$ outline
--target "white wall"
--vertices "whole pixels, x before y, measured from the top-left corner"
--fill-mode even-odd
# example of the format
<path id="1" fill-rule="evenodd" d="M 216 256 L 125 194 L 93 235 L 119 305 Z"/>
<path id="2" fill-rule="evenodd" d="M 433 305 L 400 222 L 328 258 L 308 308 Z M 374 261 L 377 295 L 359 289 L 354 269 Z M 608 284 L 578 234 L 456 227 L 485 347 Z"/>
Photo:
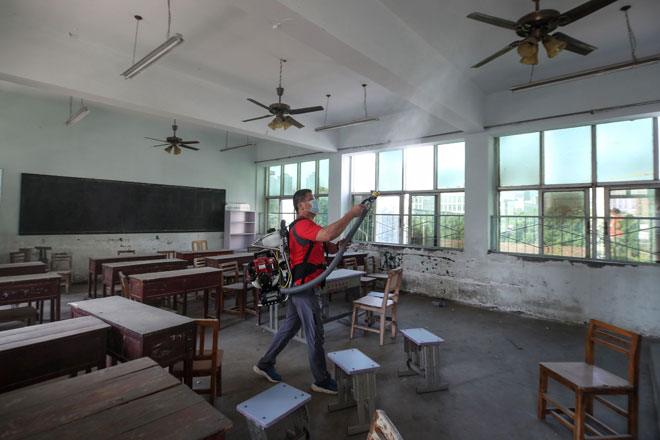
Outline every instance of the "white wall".
<path id="1" fill-rule="evenodd" d="M 115 255 L 118 249 L 133 248 L 139 253 L 168 249 L 189 249 L 193 239 L 208 239 L 210 247 L 222 247 L 222 232 L 199 233 L 25 236 L 18 235 L 21 173 L 30 173 L 224 189 L 227 202 L 248 202 L 253 208 L 258 199 L 255 159 L 257 150 L 253 147 L 220 153 L 219 149 L 224 146 L 225 133 L 179 121 L 178 135 L 185 139 L 200 141 L 199 152 L 185 150 L 178 156 L 166 154 L 162 148 L 151 148 L 156 142 L 143 138 L 147 136 L 162 139 L 170 134 L 172 121 L 85 102 L 92 112 L 72 128 L 64 125 L 69 113 L 69 97 L 51 96 L 20 87 L 0 87 L 0 166 L 3 170 L 2 192 L 0 202 L 0 262 L 7 262 L 9 252 L 19 248 L 40 245 L 52 246 L 53 250 L 72 252 L 74 257 L 74 281 L 87 280 L 88 256 Z M 243 143 L 245 138 L 238 136 L 229 140 L 230 144 Z"/>

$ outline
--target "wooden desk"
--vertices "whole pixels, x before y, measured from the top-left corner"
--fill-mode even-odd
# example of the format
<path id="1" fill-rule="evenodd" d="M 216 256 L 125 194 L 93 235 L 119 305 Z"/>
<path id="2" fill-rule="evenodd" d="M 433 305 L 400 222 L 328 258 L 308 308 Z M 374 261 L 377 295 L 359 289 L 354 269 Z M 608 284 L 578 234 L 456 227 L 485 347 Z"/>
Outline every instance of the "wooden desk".
<path id="1" fill-rule="evenodd" d="M 10 392 L 0 395 L 0 438 L 8 440 L 29 439 L 60 439 L 75 440 L 92 439 L 185 439 L 190 440 L 213 439 L 224 439 L 226 431 L 232 427 L 232 422 L 202 398 L 165 371 L 151 359 L 143 358 L 74 378 Z"/>
<path id="2" fill-rule="evenodd" d="M 101 369 L 106 366 L 106 356 L 107 336 L 110 329 L 109 325 L 94 317 L 85 317 L 8 330 L 0 332 L 0 393 L 64 375 L 75 374 L 82 370 L 90 371 L 94 367 Z"/>
<path id="3" fill-rule="evenodd" d="M 184 361 L 184 378 L 187 385 L 192 386 L 192 361 L 194 346 L 194 320 L 174 313 L 146 305 L 117 296 L 70 303 L 73 317 L 94 316 L 112 326 L 108 339 L 107 353 L 117 360 L 126 361 L 148 356 L 163 366 L 169 366 L 179 361 Z"/>
<path id="4" fill-rule="evenodd" d="M 158 258 L 160 259 L 133 261 L 126 261 L 111 263 L 105 263 L 102 265 L 103 279 L 103 296 L 106 296 L 106 290 L 109 295 L 113 295 L 115 286 L 120 284 L 119 275 L 119 271 L 126 275 L 166 271 L 181 269 L 187 268 L 187 261 L 179 259 L 168 259 Z"/>
<path id="5" fill-rule="evenodd" d="M 59 288 L 61 276 L 53 272 L 49 272 L 41 274 L 19 275 L 4 277 L 0 277 L 0 305 L 16 304 L 25 303 L 33 301 L 51 301 L 51 312 L 50 321 L 60 320 L 60 292 Z"/>
<path id="6" fill-rule="evenodd" d="M 340 268 L 343 264 L 343 259 L 350 257 L 356 258 L 358 266 L 364 266 L 365 262 L 365 259 L 368 254 L 367 252 L 349 252 L 344 252 L 341 263 L 339 264 Z M 330 264 L 333 260 L 336 254 L 329 254 L 326 258 L 327 264 Z"/>
<path id="7" fill-rule="evenodd" d="M 239 270 L 242 268 L 243 264 L 246 264 L 254 260 L 254 253 L 236 253 L 232 254 L 226 255 L 221 255 L 206 257 L 206 262 L 208 267 L 213 267 L 217 268 L 223 263 L 233 262 L 236 261 L 239 266 Z"/>
<path id="8" fill-rule="evenodd" d="M 195 258 L 203 257 L 207 257 L 217 255 L 224 255 L 233 254 L 235 251 L 228 249 L 222 249 L 218 250 L 214 250 L 182 251 L 176 251 L 176 258 L 183 259 L 187 261 L 189 265 L 193 265 Z"/>
<path id="9" fill-rule="evenodd" d="M 165 254 L 154 254 L 131 255 L 123 256 L 97 257 L 89 257 L 89 268 L 88 291 L 88 298 L 97 297 L 97 276 L 102 273 L 102 265 L 106 263 L 111 263 L 125 261 L 137 261 L 144 260 L 163 259 L 167 256 Z"/>
<path id="10" fill-rule="evenodd" d="M 210 289 L 215 289 L 218 294 L 222 284 L 222 270 L 215 268 L 203 267 L 154 273 L 137 274 L 129 276 L 129 285 L 132 299 L 147 304 L 170 296 L 183 295 L 183 315 L 187 313 L 187 301 L 185 293 L 201 291 L 205 291 L 204 316 L 208 316 L 208 295 Z"/>
<path id="11" fill-rule="evenodd" d="M 43 273 L 47 272 L 48 268 L 46 263 L 40 262 L 21 262 L 23 263 L 18 263 L 0 264 L 0 277 L 19 275 L 34 274 Z"/>

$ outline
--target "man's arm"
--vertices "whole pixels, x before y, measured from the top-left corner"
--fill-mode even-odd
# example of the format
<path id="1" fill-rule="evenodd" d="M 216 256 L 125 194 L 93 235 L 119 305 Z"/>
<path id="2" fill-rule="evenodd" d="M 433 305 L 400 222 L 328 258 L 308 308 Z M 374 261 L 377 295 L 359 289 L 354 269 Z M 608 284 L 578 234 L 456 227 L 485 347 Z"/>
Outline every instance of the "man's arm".
<path id="1" fill-rule="evenodd" d="M 365 205 L 355 205 L 339 220 L 318 231 L 315 241 L 328 242 L 338 237 L 347 227 L 352 219 L 360 216 L 365 208 Z"/>

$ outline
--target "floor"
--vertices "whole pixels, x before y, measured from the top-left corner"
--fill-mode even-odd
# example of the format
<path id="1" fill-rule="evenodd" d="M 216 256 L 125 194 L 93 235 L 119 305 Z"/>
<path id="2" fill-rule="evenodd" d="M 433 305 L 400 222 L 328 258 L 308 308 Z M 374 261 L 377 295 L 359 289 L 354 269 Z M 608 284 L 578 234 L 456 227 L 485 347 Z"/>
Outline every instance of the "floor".
<path id="1" fill-rule="evenodd" d="M 586 327 L 530 318 L 517 314 L 482 309 L 415 295 L 401 295 L 399 312 L 401 328 L 423 327 L 445 339 L 441 352 L 442 374 L 450 385 L 449 390 L 419 395 L 414 389 L 423 379 L 415 376 L 398 378 L 396 371 L 406 366 L 402 335 L 393 340 L 386 336 L 385 346 L 379 346 L 377 334 L 358 331 L 354 340 L 348 339 L 350 324 L 346 318 L 325 325 L 326 351 L 357 348 L 382 366 L 377 373 L 377 408 L 384 410 L 406 440 L 431 439 L 471 440 L 478 439 L 571 439 L 571 433 L 551 417 L 542 422 L 537 417 L 538 361 L 581 361 L 584 357 Z M 245 419 L 235 409 L 237 404 L 273 386 L 252 372 L 252 368 L 271 342 L 273 335 L 257 326 L 255 317 L 250 315 L 244 322 L 234 316 L 222 315 L 219 347 L 224 350 L 223 369 L 223 395 L 216 401 L 216 407 L 233 421 L 234 426 L 227 434 L 228 440 L 249 438 Z M 346 428 L 357 421 L 355 408 L 328 413 L 327 405 L 336 401 L 336 397 L 312 392 L 310 386 L 312 381 L 305 344 L 293 340 L 278 358 L 277 369 L 286 383 L 312 394 L 309 410 L 311 419 L 311 438 L 320 440 L 341 438 L 364 439 L 367 433 L 346 437 Z M 643 344 L 640 373 L 640 439 L 660 439 L 649 377 L 649 344 L 660 342 L 646 338 Z M 612 372 L 625 375 L 625 361 L 622 357 L 597 350 L 597 362 Z M 69 317 L 68 303 L 86 298 L 87 285 L 73 285 L 72 293 L 62 296 L 62 319 Z M 619 418 L 596 408 L 596 413 L 615 429 L 625 429 Z M 189 301 L 189 317 L 201 316 L 201 301 Z M 565 403 L 570 403 L 570 396 L 552 382 L 550 389 Z M 333 307 L 346 307 L 343 296 L 337 295 L 332 299 Z M 334 376 L 333 363 L 327 363 Z"/>

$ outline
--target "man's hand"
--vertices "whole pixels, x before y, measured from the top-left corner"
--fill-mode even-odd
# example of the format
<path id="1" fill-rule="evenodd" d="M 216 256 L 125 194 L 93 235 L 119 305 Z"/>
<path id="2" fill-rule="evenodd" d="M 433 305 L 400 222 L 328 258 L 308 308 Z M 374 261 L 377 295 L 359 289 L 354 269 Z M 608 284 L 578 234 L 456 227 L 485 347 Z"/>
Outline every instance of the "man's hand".
<path id="1" fill-rule="evenodd" d="M 354 206 L 349 210 L 348 214 L 350 214 L 352 218 L 359 217 L 365 209 L 365 205 L 359 204 Z"/>

